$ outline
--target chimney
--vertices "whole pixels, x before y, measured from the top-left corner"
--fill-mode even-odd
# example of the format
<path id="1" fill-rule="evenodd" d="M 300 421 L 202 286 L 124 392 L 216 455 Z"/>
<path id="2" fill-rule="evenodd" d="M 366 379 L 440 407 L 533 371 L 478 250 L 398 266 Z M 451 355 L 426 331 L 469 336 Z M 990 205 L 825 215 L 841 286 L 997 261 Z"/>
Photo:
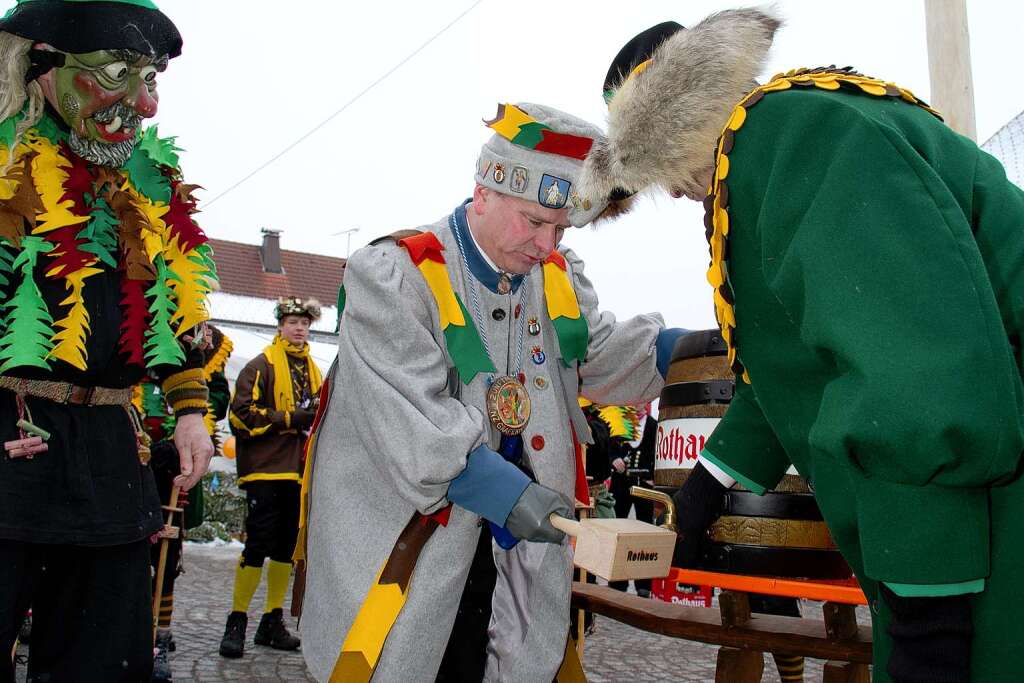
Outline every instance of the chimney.
<path id="1" fill-rule="evenodd" d="M 261 232 L 263 236 L 263 240 L 260 249 L 261 260 L 264 272 L 271 273 L 283 273 L 280 249 L 280 235 L 281 231 L 266 228 L 262 228 Z"/>

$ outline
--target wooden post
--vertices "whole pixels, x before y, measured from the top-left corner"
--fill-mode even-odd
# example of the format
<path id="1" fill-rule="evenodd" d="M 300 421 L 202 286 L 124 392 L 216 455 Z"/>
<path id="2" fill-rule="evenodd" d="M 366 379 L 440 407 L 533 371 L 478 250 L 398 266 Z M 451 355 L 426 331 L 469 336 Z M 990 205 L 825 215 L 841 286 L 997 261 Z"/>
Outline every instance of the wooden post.
<path id="1" fill-rule="evenodd" d="M 762 652 L 741 649 L 723 646 L 719 648 L 716 665 L 715 683 L 760 683 L 763 675 L 764 661 Z"/>
<path id="2" fill-rule="evenodd" d="M 726 590 L 721 592 L 719 596 L 719 603 L 722 625 L 728 628 L 745 626 L 751 620 L 751 611 L 749 603 L 749 597 L 747 593 Z"/>
<path id="3" fill-rule="evenodd" d="M 931 93 L 929 103 L 941 113 L 950 128 L 976 141 L 977 137 L 966 0 L 925 0 L 926 29 Z"/>
<path id="4" fill-rule="evenodd" d="M 858 631 L 858 626 L 856 618 L 856 609 L 854 605 L 838 603 L 826 601 L 823 605 L 823 615 L 828 639 L 837 642 L 856 638 Z M 849 662 L 827 661 L 824 667 L 823 676 L 823 683 L 870 683 L 870 673 L 868 665 L 860 663 Z"/>

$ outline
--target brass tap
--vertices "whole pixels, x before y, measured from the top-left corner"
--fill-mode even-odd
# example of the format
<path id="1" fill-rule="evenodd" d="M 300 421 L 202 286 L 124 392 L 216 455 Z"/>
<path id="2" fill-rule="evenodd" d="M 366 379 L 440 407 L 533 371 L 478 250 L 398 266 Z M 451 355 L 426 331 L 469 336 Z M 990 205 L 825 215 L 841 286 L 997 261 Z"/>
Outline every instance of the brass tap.
<path id="1" fill-rule="evenodd" d="M 676 531 L 676 512 L 674 503 L 671 497 L 664 493 L 638 486 L 631 486 L 630 491 L 631 495 L 640 498 L 652 501 L 661 504 L 665 509 L 664 520 L 660 526 L 671 531 Z"/>

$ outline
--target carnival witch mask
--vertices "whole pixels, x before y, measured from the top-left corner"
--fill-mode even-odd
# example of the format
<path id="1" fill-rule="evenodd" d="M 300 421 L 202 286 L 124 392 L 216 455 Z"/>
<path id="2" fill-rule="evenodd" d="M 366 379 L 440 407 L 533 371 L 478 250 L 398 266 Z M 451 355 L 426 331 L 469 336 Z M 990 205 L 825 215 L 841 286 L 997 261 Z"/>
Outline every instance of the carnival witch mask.
<path id="1" fill-rule="evenodd" d="M 17 4 L 0 20 L 0 31 L 31 41 L 32 48 L 27 51 L 25 82 L 37 81 L 53 115 L 60 118 L 70 129 L 68 143 L 74 152 L 89 162 L 113 168 L 120 168 L 131 156 L 142 120 L 154 116 L 157 110 L 156 80 L 170 59 L 181 54 L 182 39 L 173 23 L 149 0 L 18 0 Z"/>
<path id="2" fill-rule="evenodd" d="M 131 155 L 142 120 L 154 116 L 158 108 L 157 75 L 165 69 L 168 61 L 167 56 L 153 58 L 125 48 L 76 54 L 56 52 L 63 57 L 64 65 L 55 67 L 37 79 L 48 102 L 70 128 L 68 143 L 74 152 L 88 161 L 107 167 L 121 167 Z M 37 50 L 53 50 L 49 45 L 38 45 Z"/>

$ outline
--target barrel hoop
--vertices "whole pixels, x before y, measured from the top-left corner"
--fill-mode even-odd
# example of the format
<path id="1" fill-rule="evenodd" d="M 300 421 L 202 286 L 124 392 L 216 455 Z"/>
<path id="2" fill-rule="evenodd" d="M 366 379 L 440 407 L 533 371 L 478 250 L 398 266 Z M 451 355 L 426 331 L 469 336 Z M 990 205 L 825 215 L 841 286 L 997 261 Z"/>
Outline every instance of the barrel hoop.
<path id="1" fill-rule="evenodd" d="M 718 403 L 728 403 L 732 400 L 735 389 L 735 380 L 707 380 L 703 381 L 680 382 L 667 385 L 663 388 L 658 405 L 685 406 Z"/>
<path id="2" fill-rule="evenodd" d="M 767 493 L 761 496 L 749 491 L 727 490 L 722 498 L 721 514 L 752 517 L 768 517 L 819 521 L 823 519 L 813 494 L 779 493 Z"/>
<path id="3" fill-rule="evenodd" d="M 709 571 L 758 576 L 781 576 L 814 579 L 843 579 L 851 576 L 852 572 L 839 551 L 797 548 L 785 548 L 747 545 L 708 543 L 696 568 Z"/>
<path id="4" fill-rule="evenodd" d="M 677 340 L 671 357 L 671 361 L 708 356 L 725 356 L 727 352 L 727 346 L 720 330 L 716 329 L 695 331 L 683 335 Z"/>

